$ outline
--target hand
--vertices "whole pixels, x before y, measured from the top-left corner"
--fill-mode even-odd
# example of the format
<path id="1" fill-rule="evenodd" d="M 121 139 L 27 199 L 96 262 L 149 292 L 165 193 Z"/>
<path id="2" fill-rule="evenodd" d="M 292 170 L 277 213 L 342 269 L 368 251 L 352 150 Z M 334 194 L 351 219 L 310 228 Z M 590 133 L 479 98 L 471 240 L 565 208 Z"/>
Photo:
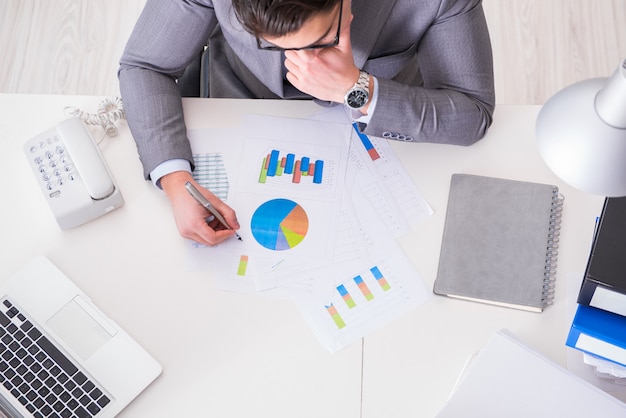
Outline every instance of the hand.
<path id="1" fill-rule="evenodd" d="M 197 184 L 190 173 L 183 171 L 179 171 L 165 175 L 161 179 L 161 185 L 172 205 L 175 221 L 180 234 L 184 237 L 208 246 L 214 246 L 233 236 L 235 230 L 240 229 L 234 210 L 227 205 L 211 192 Z M 233 230 L 226 229 L 215 219 L 207 223 L 206 219 L 211 215 L 203 206 L 196 202 L 186 189 L 185 185 L 186 181 L 193 183 L 222 215 L 228 224 Z"/>
<path id="2" fill-rule="evenodd" d="M 343 103 L 345 94 L 356 82 L 359 76 L 359 69 L 355 66 L 352 51 L 350 35 L 350 24 L 353 18 L 350 14 L 350 18 L 343 21 L 338 46 L 320 49 L 294 51 L 290 50 L 285 52 L 286 59 L 285 64 L 288 71 L 287 78 L 292 85 L 301 91 L 321 100 Z"/>

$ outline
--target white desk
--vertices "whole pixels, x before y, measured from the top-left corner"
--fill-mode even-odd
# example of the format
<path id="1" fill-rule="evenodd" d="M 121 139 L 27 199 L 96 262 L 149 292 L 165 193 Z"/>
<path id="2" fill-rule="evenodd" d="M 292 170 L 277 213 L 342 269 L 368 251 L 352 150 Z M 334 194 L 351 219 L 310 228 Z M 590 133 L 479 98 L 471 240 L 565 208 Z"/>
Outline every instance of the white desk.
<path id="1" fill-rule="evenodd" d="M 565 339 L 571 315 L 564 289 L 568 273 L 584 271 L 595 218 L 604 199 L 577 192 L 557 179 L 543 164 L 534 146 L 534 122 L 539 106 L 498 106 L 494 124 L 486 138 L 472 147 L 393 143 L 394 148 L 436 213 L 416 226 L 413 232 L 401 238 L 401 243 L 430 287 L 435 279 L 450 176 L 454 171 L 557 184 L 566 197 L 555 304 L 540 315 L 439 297 L 336 354 L 327 355 L 291 302 L 213 290 L 210 273 L 186 271 L 184 242 L 177 233 L 166 198 L 149 183 L 144 182 L 134 144 L 125 123 L 120 123 L 120 136 L 106 139 L 101 147 L 126 200 L 125 206 L 106 216 L 70 231 L 60 232 L 21 153 L 22 142 L 62 120 L 64 107 L 69 105 L 95 112 L 100 97 L 0 95 L 0 133 L 7 162 L 0 169 L 0 189 L 2 193 L 0 241 L 0 280 L 5 280 L 36 254 L 46 254 L 106 312 L 140 342 L 163 365 L 164 373 L 121 414 L 128 417 L 202 416 L 229 417 L 431 417 L 442 407 L 467 357 L 482 346 L 492 332 L 504 326 L 557 362 L 565 365 Z M 320 109 L 310 102 L 215 100 L 190 99 L 184 102 L 188 127 L 226 127 L 237 123 L 245 112 L 304 117 Z M 102 130 L 93 128 L 96 137 Z"/>

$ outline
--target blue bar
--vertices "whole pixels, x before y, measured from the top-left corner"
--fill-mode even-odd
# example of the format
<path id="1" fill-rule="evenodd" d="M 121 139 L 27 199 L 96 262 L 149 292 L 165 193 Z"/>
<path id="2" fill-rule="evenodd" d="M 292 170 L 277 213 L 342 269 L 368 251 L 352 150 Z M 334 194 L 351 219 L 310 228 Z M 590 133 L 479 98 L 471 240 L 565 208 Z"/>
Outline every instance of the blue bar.
<path id="1" fill-rule="evenodd" d="M 301 162 L 300 171 L 304 173 L 306 172 L 307 173 L 310 175 L 312 173 L 308 173 L 310 161 L 309 157 L 302 157 Z"/>
<path id="2" fill-rule="evenodd" d="M 374 147 L 368 136 L 360 132 L 356 123 L 353 123 L 353 127 L 362 143 L 366 150 L 370 151 L 369 150 L 374 148 Z"/>
<path id="3" fill-rule="evenodd" d="M 315 164 L 314 173 L 313 183 L 317 184 L 321 184 L 322 182 L 323 172 L 324 162 L 321 160 L 316 160 Z"/>
<path id="4" fill-rule="evenodd" d="M 376 279 L 378 280 L 384 277 L 378 268 L 378 267 L 375 266 L 370 269 L 370 270 Z"/>
<path id="5" fill-rule="evenodd" d="M 279 151 L 277 150 L 272 150 L 269 163 L 267 172 L 267 176 L 275 176 L 277 168 L 278 163 Z"/>
<path id="6" fill-rule="evenodd" d="M 348 294 L 348 292 L 343 284 L 337 287 L 337 289 L 338 291 L 341 296 L 344 296 Z"/>
<path id="7" fill-rule="evenodd" d="M 292 174 L 295 162 L 295 154 L 291 153 L 288 153 L 286 157 L 286 163 L 284 169 L 284 173 L 287 174 Z"/>

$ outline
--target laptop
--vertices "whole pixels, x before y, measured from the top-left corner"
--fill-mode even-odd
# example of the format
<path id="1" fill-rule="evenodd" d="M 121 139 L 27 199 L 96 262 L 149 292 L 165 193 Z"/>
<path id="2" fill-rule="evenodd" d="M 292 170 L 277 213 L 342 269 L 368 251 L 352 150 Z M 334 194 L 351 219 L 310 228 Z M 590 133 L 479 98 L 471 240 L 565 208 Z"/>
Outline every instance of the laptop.
<path id="1" fill-rule="evenodd" d="M 125 407 L 161 373 L 162 367 L 135 340 L 97 308 L 83 292 L 46 257 L 40 256 L 35 258 L 13 276 L 0 285 L 0 416 L 15 417 L 113 417 Z"/>

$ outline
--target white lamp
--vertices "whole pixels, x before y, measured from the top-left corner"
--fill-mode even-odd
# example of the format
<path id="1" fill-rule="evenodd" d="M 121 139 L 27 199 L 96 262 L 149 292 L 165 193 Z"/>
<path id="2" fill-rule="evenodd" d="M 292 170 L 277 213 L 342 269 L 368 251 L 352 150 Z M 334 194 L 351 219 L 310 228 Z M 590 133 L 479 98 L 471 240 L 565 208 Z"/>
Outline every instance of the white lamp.
<path id="1" fill-rule="evenodd" d="M 582 81 L 565 88 L 549 99 L 541 109 L 536 124 L 536 135 L 540 154 L 550 169 L 564 181 L 583 191 L 610 197 L 626 196 L 626 58 L 610 78 L 599 78 Z"/>

